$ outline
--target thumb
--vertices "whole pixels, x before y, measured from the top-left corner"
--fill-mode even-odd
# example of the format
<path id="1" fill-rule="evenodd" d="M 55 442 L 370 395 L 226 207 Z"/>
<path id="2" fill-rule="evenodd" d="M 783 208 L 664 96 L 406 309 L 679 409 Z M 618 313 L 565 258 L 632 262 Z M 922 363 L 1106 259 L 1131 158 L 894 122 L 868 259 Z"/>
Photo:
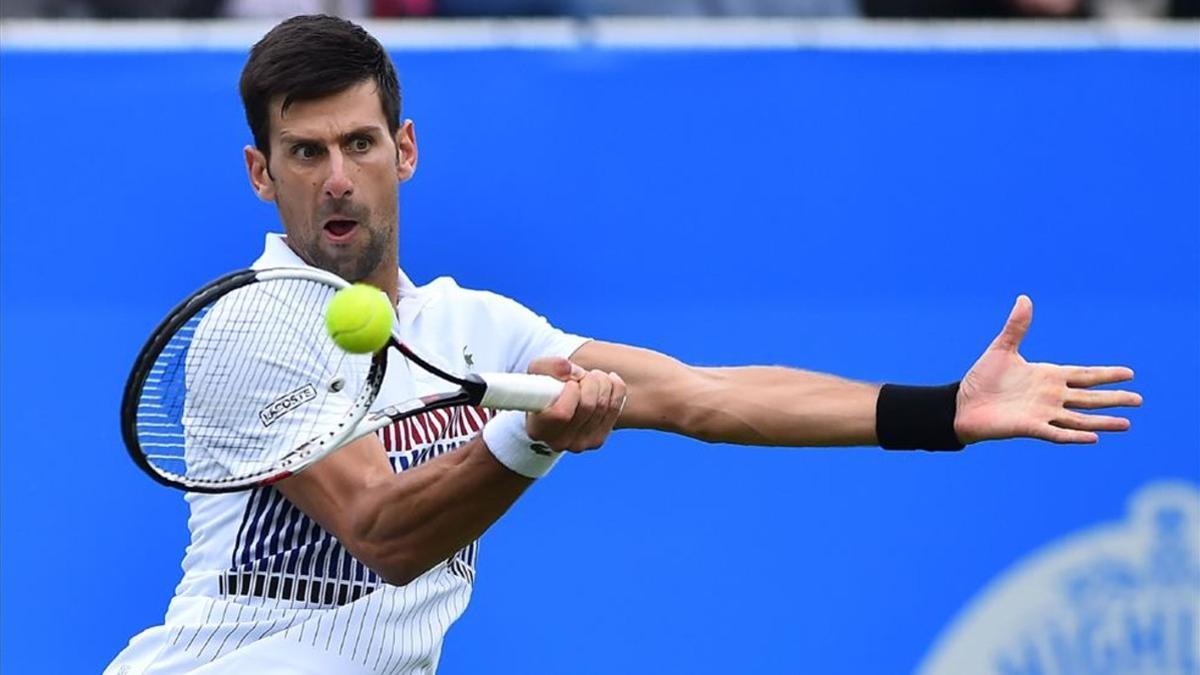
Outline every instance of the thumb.
<path id="1" fill-rule="evenodd" d="M 1017 299 L 1003 329 L 993 342 L 989 348 L 1013 352 L 1017 351 L 1031 324 L 1033 308 L 1031 299 L 1022 293 Z"/>
<path id="2" fill-rule="evenodd" d="M 563 381 L 567 381 L 573 379 L 574 369 L 579 368 L 566 359 L 559 357 L 542 357 L 533 360 L 527 369 L 530 374 L 534 374 L 547 375 Z"/>

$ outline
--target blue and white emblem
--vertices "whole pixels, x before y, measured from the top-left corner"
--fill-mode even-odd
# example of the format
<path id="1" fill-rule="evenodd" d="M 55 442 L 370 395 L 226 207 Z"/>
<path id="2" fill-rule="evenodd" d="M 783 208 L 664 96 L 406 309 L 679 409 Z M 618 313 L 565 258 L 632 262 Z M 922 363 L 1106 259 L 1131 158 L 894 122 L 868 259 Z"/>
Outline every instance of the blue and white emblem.
<path id="1" fill-rule="evenodd" d="M 1019 561 L 985 587 L 941 635 L 917 672 L 921 675 L 1109 675 L 1125 674 L 1188 675 L 1200 673 L 1200 491 L 1187 482 L 1161 482 L 1146 485 L 1131 498 L 1127 519 L 1085 530 L 1050 544 Z"/>

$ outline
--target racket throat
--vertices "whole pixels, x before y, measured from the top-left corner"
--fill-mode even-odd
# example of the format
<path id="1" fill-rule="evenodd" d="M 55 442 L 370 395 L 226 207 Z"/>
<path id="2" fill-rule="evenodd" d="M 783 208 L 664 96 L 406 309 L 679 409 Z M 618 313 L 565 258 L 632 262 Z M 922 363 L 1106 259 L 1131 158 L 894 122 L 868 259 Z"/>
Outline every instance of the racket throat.
<path id="1" fill-rule="evenodd" d="M 463 377 L 460 382 L 462 389 L 467 395 L 469 405 L 478 406 L 482 403 L 488 388 L 486 383 L 478 374 L 470 373 Z"/>

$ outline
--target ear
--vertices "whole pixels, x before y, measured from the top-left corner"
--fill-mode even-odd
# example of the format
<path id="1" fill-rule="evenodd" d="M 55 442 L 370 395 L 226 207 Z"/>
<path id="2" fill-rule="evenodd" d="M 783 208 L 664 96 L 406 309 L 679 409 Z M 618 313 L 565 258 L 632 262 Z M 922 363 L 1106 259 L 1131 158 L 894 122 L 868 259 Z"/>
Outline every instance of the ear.
<path id="1" fill-rule="evenodd" d="M 397 169 L 397 175 L 399 182 L 404 182 L 412 178 L 417 168 L 418 150 L 413 120 L 405 120 L 397 131 L 395 138 L 398 156 Z"/>
<path id="2" fill-rule="evenodd" d="M 262 152 L 253 146 L 248 145 L 243 148 L 248 175 L 252 188 L 260 199 L 267 202 L 274 202 L 276 194 L 274 181 L 269 171 L 267 158 Z"/>

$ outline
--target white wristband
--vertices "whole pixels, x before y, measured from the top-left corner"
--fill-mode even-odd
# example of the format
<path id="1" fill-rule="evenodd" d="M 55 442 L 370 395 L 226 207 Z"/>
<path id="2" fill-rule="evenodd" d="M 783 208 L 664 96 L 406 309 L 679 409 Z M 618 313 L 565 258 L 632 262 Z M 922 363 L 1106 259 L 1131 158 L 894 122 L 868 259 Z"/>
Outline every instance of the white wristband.
<path id="1" fill-rule="evenodd" d="M 547 474 L 563 453 L 554 451 L 547 445 L 528 436 L 526 428 L 526 413 L 517 411 L 502 411 L 485 424 L 482 434 L 485 444 L 498 461 L 513 471 L 529 478 L 539 478 Z"/>

